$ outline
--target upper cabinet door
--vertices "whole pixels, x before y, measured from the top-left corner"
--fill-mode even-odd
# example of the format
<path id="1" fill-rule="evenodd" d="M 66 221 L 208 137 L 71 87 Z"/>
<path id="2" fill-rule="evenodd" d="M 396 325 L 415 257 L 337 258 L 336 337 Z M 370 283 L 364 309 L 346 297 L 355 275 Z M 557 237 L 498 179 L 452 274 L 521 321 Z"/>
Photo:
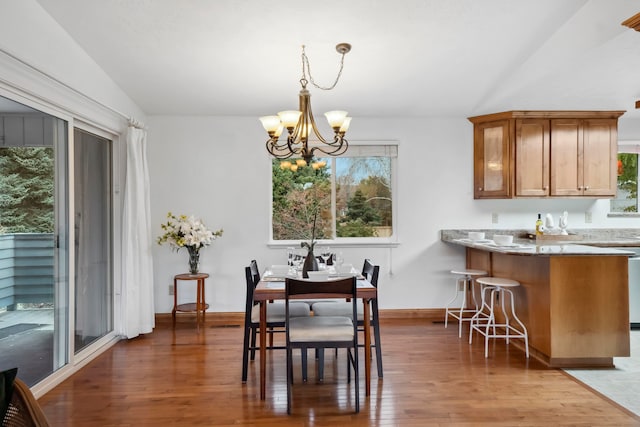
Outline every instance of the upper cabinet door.
<path id="1" fill-rule="evenodd" d="M 605 196 L 614 197 L 616 193 L 617 181 L 617 121 L 609 119 L 591 119 L 583 121 L 583 154 L 582 158 L 583 174 L 583 194 L 586 196 Z"/>
<path id="2" fill-rule="evenodd" d="M 541 197 L 549 195 L 549 172 L 550 150 L 549 120 L 543 119 L 517 119 L 515 127 L 515 196 L 520 197 Z"/>
<path id="3" fill-rule="evenodd" d="M 583 194 L 583 173 L 581 165 L 582 161 L 583 141 L 581 127 L 581 120 L 575 119 L 555 119 L 551 121 L 551 175 L 550 184 L 552 196 L 578 196 Z"/>
<path id="4" fill-rule="evenodd" d="M 482 123 L 474 126 L 474 198 L 510 198 L 510 184 L 509 179 L 510 175 L 509 148 L 509 120 L 498 120 L 500 121 Z"/>

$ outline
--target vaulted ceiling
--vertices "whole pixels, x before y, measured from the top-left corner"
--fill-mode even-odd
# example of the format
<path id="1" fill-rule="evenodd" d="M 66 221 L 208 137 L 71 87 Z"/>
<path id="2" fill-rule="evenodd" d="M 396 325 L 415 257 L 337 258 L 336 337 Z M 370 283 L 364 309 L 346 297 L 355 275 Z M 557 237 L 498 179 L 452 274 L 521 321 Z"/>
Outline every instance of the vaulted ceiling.
<path id="1" fill-rule="evenodd" d="M 511 109 L 599 109 L 628 110 L 627 116 L 640 116 L 634 102 L 640 98 L 640 33 L 620 24 L 640 10 L 640 4 L 626 0 L 538 0 L 534 1 L 490 0 L 326 0 L 313 2 L 301 0 L 37 0 L 49 13 L 147 114 L 258 116 L 296 107 L 301 73 L 301 44 L 305 44 L 314 79 L 321 85 L 331 85 L 338 71 L 339 57 L 334 48 L 338 42 L 352 43 L 353 49 L 345 58 L 345 67 L 340 82 L 331 93 L 310 88 L 315 114 L 331 109 L 345 109 L 353 116 L 467 116 Z"/>

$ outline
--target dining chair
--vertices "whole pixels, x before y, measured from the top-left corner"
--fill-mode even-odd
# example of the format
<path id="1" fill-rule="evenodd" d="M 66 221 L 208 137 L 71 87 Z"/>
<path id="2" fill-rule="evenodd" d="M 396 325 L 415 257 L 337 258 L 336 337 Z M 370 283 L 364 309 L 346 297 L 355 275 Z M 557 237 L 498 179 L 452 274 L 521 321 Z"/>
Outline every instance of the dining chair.
<path id="1" fill-rule="evenodd" d="M 38 402 L 28 386 L 16 377 L 12 382 L 11 386 L 6 388 L 11 390 L 10 399 L 6 404 L 4 414 L 0 414 L 0 426 L 12 426 L 48 427 L 49 423 Z M 7 395 L 3 397 L 8 397 L 8 393 Z"/>
<path id="2" fill-rule="evenodd" d="M 254 291 L 261 279 L 260 274 L 256 260 L 252 260 L 249 266 L 245 267 L 246 289 L 247 287 L 246 297 L 244 327 L 243 354 L 242 377 L 242 383 L 246 383 L 247 379 L 249 357 L 251 361 L 255 360 L 255 353 L 258 348 L 256 344 L 260 323 L 260 305 L 254 301 Z M 267 332 L 270 337 L 269 343 L 267 349 L 271 350 L 278 349 L 286 349 L 284 345 L 274 345 L 273 336 L 274 333 L 284 333 L 285 323 L 285 303 L 281 301 L 267 303 Z M 296 317 L 310 317 L 310 305 L 304 302 L 296 302 L 291 306 L 290 315 Z"/>
<path id="3" fill-rule="evenodd" d="M 377 298 L 371 301 L 370 327 L 373 327 L 374 337 L 371 347 L 375 349 L 378 377 L 383 379 L 383 368 L 379 321 L 378 302 Z M 339 301 L 328 302 L 320 301 L 312 305 L 312 309 L 314 316 L 349 316 L 351 305 L 349 302 Z M 365 259 L 362 270 L 362 276 L 377 288 L 379 275 L 379 266 L 372 263 L 369 259 Z M 358 309 L 357 316 L 359 331 L 363 332 L 364 324 L 363 305 L 358 303 Z"/>
<path id="4" fill-rule="evenodd" d="M 358 355 L 358 333 L 357 322 L 352 321 L 357 317 L 357 302 L 356 298 L 357 282 L 355 276 L 336 280 L 320 281 L 311 281 L 287 278 L 285 284 L 286 329 L 287 413 L 291 415 L 293 378 L 293 349 L 300 349 L 303 355 L 310 349 L 322 350 L 326 348 L 347 348 L 347 383 L 351 382 L 351 368 L 354 372 L 355 412 L 359 413 L 359 378 Z M 326 298 L 350 298 L 351 310 L 350 316 L 325 316 L 293 317 L 289 315 L 294 305 L 295 300 L 307 298 L 321 299 Z"/>

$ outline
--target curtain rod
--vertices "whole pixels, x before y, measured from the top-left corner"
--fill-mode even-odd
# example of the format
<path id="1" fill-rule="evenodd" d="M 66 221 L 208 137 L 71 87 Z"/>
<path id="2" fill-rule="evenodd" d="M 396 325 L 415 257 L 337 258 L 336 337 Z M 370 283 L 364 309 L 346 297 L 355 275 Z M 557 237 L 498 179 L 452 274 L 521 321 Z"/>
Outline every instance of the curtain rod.
<path id="1" fill-rule="evenodd" d="M 82 92 L 44 71 L 34 66 L 12 53 L 1 47 L 0 48 L 1 52 L 24 66 L 36 72 L 59 85 L 71 91 L 75 94 L 91 102 L 120 116 L 126 120 L 130 126 L 143 129 L 145 127 L 143 123 L 136 119 L 110 106 L 105 104 L 90 96 Z"/>

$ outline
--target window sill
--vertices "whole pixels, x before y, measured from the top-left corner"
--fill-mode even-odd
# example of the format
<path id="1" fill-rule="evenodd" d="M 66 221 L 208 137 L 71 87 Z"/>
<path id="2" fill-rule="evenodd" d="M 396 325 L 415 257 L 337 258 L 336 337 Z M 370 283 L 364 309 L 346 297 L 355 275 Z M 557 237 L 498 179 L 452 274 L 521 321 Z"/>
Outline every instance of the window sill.
<path id="1" fill-rule="evenodd" d="M 608 219 L 609 218 L 640 218 L 640 213 L 638 212 L 630 212 L 626 213 L 622 212 L 617 212 L 613 213 L 611 212 L 607 214 Z"/>
<path id="2" fill-rule="evenodd" d="M 345 247 L 356 248 L 364 247 L 371 248 L 396 248 L 401 244 L 396 241 L 372 241 L 356 240 L 350 241 L 320 241 L 316 242 L 316 246 L 325 246 L 338 247 L 347 248 Z M 267 243 L 267 247 L 273 248 L 300 247 L 300 241 L 271 241 Z"/>

